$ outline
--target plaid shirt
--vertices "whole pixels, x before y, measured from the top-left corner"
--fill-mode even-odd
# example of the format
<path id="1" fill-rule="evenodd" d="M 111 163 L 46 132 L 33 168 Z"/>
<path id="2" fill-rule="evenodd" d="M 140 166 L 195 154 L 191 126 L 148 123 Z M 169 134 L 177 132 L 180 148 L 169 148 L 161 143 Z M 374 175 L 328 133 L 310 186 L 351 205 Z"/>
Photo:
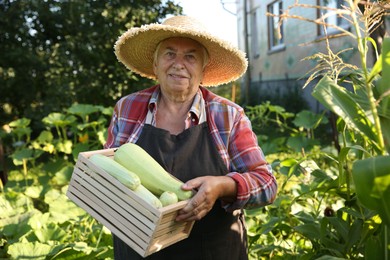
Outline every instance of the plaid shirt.
<path id="1" fill-rule="evenodd" d="M 205 111 L 210 133 L 220 155 L 229 171 L 227 175 L 234 179 L 237 184 L 237 198 L 234 203 L 224 204 L 226 210 L 231 211 L 241 208 L 253 208 L 268 205 L 274 201 L 277 190 L 277 184 L 270 165 L 266 162 L 263 154 L 258 144 L 256 135 L 253 133 L 250 121 L 244 113 L 244 109 L 232 102 L 219 96 L 204 88 L 200 87 L 189 113 L 186 123 L 186 128 L 200 123 L 201 113 Z M 155 115 L 157 108 L 157 100 L 159 93 L 159 85 L 134 93 L 124 97 L 117 102 L 109 128 L 107 141 L 104 147 L 109 148 L 118 147 L 127 142 L 135 143 L 138 139 L 145 124 L 146 117 L 149 112 Z M 154 122 L 152 119 L 152 126 Z"/>

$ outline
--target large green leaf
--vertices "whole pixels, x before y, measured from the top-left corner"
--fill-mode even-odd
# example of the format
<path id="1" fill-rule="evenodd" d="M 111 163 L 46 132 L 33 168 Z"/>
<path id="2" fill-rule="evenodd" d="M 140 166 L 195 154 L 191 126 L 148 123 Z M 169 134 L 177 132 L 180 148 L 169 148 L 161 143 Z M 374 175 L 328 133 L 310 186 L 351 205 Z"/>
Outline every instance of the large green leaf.
<path id="1" fill-rule="evenodd" d="M 73 166 L 66 166 L 63 168 L 55 174 L 55 176 L 53 179 L 54 182 L 58 185 L 64 186 L 64 185 L 68 184 L 71 178 L 73 170 Z"/>
<path id="2" fill-rule="evenodd" d="M 73 244 L 70 244 L 55 255 L 51 258 L 49 259 L 56 260 L 79 260 L 102 259 L 110 259 L 112 258 L 112 254 L 110 254 L 110 250 L 107 248 L 94 248 L 87 244 L 88 243 L 81 242 L 77 242 Z"/>
<path id="3" fill-rule="evenodd" d="M 352 174 L 356 189 L 357 197 L 362 204 L 368 208 L 378 212 L 383 222 L 384 222 L 390 227 L 390 156 L 379 156 L 357 161 L 353 165 Z"/>
<path id="4" fill-rule="evenodd" d="M 322 124 L 327 123 L 327 118 L 322 115 L 324 114 L 316 114 L 311 111 L 307 110 L 303 110 L 297 114 L 294 120 L 292 121 L 295 126 L 299 127 L 303 127 L 306 129 L 312 129 L 316 128 L 319 124 L 324 123 Z"/>
<path id="5" fill-rule="evenodd" d="M 340 217 L 328 217 L 327 219 L 329 222 L 340 236 L 342 237 L 344 241 L 347 241 L 348 237 L 349 227 L 348 223 L 343 219 Z"/>
<path id="6" fill-rule="evenodd" d="M 10 254 L 13 260 L 14 259 L 35 259 L 37 260 L 42 259 L 46 259 L 46 257 L 50 252 L 53 246 L 47 245 L 49 244 L 44 244 L 37 242 L 18 242 L 10 245 L 8 249 L 8 254 Z"/>
<path id="7" fill-rule="evenodd" d="M 73 142 L 70 140 L 65 140 L 58 142 L 56 145 L 56 149 L 60 152 L 62 152 L 66 154 L 71 154 L 72 152 Z"/>
<path id="8" fill-rule="evenodd" d="M 11 156 L 15 165 L 22 165 L 24 160 L 28 161 L 29 160 L 33 160 L 37 159 L 41 154 L 42 156 L 43 151 L 39 150 L 32 149 L 26 148 L 24 148 L 20 150 L 14 152 Z"/>
<path id="9" fill-rule="evenodd" d="M 381 241 L 376 237 L 370 236 L 367 240 L 365 248 L 365 253 L 366 259 L 386 259 L 383 257 L 385 257 L 382 249 L 381 248 Z"/>
<path id="10" fill-rule="evenodd" d="M 88 115 L 99 111 L 99 107 L 94 105 L 88 104 L 78 104 L 74 103 L 70 108 L 69 107 L 67 111 L 70 113 L 78 115 L 84 118 L 85 117 Z"/>
<path id="11" fill-rule="evenodd" d="M 79 207 L 71 201 L 69 199 L 64 193 L 54 189 L 46 192 L 44 201 L 49 205 L 49 211 L 52 217 L 52 221 L 60 224 L 71 219 L 75 219 L 77 220 L 80 216 L 85 214 L 85 211 Z"/>
<path id="12" fill-rule="evenodd" d="M 25 118 L 22 118 L 18 119 L 9 123 L 9 126 L 15 128 L 25 128 L 29 126 L 31 121 L 31 119 Z"/>
<path id="13" fill-rule="evenodd" d="M 58 225 L 54 223 L 50 223 L 46 225 L 39 229 L 34 229 L 34 233 L 40 242 L 45 243 L 49 241 L 54 241 L 63 242 L 67 236 L 67 233 Z"/>
<path id="14" fill-rule="evenodd" d="M 319 82 L 315 87 L 312 94 L 317 100 L 327 108 L 335 113 L 339 116 L 344 119 L 348 126 L 366 136 L 371 140 L 377 140 L 377 134 L 376 134 L 372 124 L 365 112 L 348 92 L 343 88 L 339 86 L 333 81 L 329 77 L 325 76 Z"/>
<path id="15" fill-rule="evenodd" d="M 61 127 L 69 125 L 76 121 L 77 119 L 75 116 L 71 115 L 67 115 L 60 113 L 55 112 L 51 113 L 42 119 L 42 122 L 48 125 L 53 126 L 57 126 Z"/>
<path id="16" fill-rule="evenodd" d="M 320 228 L 319 224 L 315 223 L 306 223 L 308 224 L 304 224 L 296 226 L 294 228 L 297 232 L 310 239 L 310 240 L 314 240 L 322 238 L 320 237 L 321 235 Z"/>
<path id="17" fill-rule="evenodd" d="M 303 136 L 299 135 L 301 136 L 293 136 L 288 138 L 287 143 L 286 143 L 288 147 L 292 148 L 293 150 L 297 152 L 301 152 L 302 150 L 303 149 L 307 151 L 312 149 L 314 146 L 319 144 L 319 141 L 314 139 L 311 139 L 307 137 Z"/>

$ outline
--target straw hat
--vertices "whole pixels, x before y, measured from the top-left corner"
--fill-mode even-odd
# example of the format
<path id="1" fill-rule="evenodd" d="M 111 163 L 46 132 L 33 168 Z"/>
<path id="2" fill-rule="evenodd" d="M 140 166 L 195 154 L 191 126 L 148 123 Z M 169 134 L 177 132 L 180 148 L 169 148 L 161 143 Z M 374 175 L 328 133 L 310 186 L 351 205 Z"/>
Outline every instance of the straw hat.
<path id="1" fill-rule="evenodd" d="M 139 27 L 131 28 L 118 38 L 114 46 L 116 55 L 119 61 L 123 63 L 127 68 L 147 78 L 156 79 L 153 70 L 153 56 L 158 43 L 165 39 L 173 37 L 188 37 L 200 43 L 207 49 L 209 56 L 209 62 L 205 69 L 202 86 L 215 86 L 228 83 L 237 79 L 246 71 L 248 64 L 244 53 L 228 42 L 218 38 L 208 32 L 204 26 L 193 17 L 185 16 L 175 16 L 165 20 L 162 24 L 150 24 Z"/>

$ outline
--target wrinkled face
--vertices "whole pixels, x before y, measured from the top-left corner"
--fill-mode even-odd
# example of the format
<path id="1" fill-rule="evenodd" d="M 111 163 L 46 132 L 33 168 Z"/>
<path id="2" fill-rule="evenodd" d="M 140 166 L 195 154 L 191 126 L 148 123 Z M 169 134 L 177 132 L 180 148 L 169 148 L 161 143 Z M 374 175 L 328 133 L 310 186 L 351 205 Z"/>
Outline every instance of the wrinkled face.
<path id="1" fill-rule="evenodd" d="M 154 62 L 154 72 L 161 86 L 162 92 L 184 95 L 191 95 L 197 91 L 203 77 L 203 67 L 206 57 L 204 57 L 206 52 L 203 46 L 196 41 L 186 38 L 170 38 L 161 42 L 156 54 L 156 58 Z"/>

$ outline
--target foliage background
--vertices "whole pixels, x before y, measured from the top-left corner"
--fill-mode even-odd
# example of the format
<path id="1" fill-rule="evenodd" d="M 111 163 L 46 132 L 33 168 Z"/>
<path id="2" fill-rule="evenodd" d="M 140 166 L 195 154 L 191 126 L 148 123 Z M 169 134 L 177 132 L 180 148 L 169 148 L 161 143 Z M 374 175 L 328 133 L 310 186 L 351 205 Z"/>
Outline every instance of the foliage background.
<path id="1" fill-rule="evenodd" d="M 112 113 L 112 105 L 118 97 L 151 83 L 138 78 L 127 71 L 115 60 L 112 47 L 116 38 L 129 26 L 158 21 L 169 13 L 180 13 L 181 9 L 168 1 L 132 1 L 128 3 L 121 1 L 64 1 L 0 1 L 1 39 L 0 49 L 1 123 L 0 139 L 3 143 L 6 161 L 1 170 L 10 173 L 6 187 L 0 181 L 0 259 L 112 259 L 112 241 L 108 230 L 67 199 L 65 193 L 79 151 L 99 149 L 104 141 L 108 121 Z M 328 109 L 319 115 L 305 110 L 293 113 L 267 102 L 246 109 L 262 147 L 273 167 L 280 186 L 277 198 L 274 204 L 264 208 L 246 211 L 250 259 L 388 259 L 390 252 L 388 225 L 390 220 L 390 172 L 389 150 L 390 114 L 389 76 L 390 72 L 390 40 L 385 38 L 382 55 L 372 69 L 367 67 L 366 58 L 371 41 L 369 26 L 364 27 L 364 21 L 376 22 L 376 8 L 366 8 L 364 13 L 358 12 L 357 1 L 345 0 L 349 7 L 339 11 L 342 16 L 347 15 L 355 30 L 346 34 L 356 40 L 356 47 L 361 55 L 362 66 L 353 69 L 328 48 L 328 53 L 319 53 L 307 58 L 318 62 L 312 74 L 320 79 L 314 88 L 313 96 Z M 328 117 L 336 118 L 333 133 L 337 138 L 329 139 Z M 230 98 L 233 87 L 220 88 L 221 95 Z"/>
<path id="2" fill-rule="evenodd" d="M 1 88 L 0 107 L 0 124 L 2 125 L 14 119 L 24 117 L 30 118 L 35 129 L 41 128 L 40 119 L 49 113 L 55 111 L 59 112 L 68 107 L 75 102 L 111 106 L 120 96 L 148 86 L 152 83 L 133 74 L 117 61 L 113 51 L 115 40 L 128 28 L 154 22 L 159 22 L 169 14 L 180 14 L 183 9 L 172 1 L 149 0 L 145 1 L 139 0 L 127 1 L 123 0 L 101 1 L 88 0 L 82 1 L 64 0 L 60 1 L 50 0 L 46 1 L 38 0 L 25 1 L 21 0 L 5 0 L 0 2 L 0 84 Z"/>

